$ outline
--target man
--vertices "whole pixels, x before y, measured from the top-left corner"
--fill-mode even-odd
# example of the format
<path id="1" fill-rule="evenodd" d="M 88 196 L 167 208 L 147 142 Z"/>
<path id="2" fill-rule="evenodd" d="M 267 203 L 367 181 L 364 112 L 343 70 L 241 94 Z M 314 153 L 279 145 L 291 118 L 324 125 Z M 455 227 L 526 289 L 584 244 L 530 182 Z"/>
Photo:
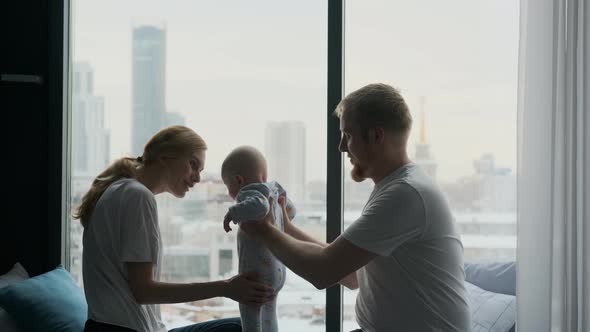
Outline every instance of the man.
<path id="1" fill-rule="evenodd" d="M 286 235 L 273 227 L 272 212 L 263 222 L 244 224 L 241 229 L 263 241 L 277 258 L 293 271 L 321 290 L 339 281 L 346 285 L 354 285 L 357 281 L 360 288 L 356 303 L 357 322 L 363 331 L 471 331 L 470 317 L 464 285 L 463 248 L 446 200 L 434 182 L 416 165 L 408 159 L 407 144 L 412 121 L 407 105 L 397 90 L 385 84 L 371 84 L 352 93 L 342 100 L 335 112 L 340 119 L 341 140 L 339 150 L 346 153 L 353 166 L 351 176 L 356 182 L 371 179 L 375 185 L 361 216 L 332 243 L 324 246 L 290 224 Z"/>

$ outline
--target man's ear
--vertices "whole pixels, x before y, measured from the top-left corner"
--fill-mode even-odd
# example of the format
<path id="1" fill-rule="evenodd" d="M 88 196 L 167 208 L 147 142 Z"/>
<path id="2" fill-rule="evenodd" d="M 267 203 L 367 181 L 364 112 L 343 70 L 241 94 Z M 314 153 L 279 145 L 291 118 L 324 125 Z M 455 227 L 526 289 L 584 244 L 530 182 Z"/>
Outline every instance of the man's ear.
<path id="1" fill-rule="evenodd" d="M 369 141 L 378 144 L 382 144 L 385 140 L 385 131 L 383 127 L 377 127 L 369 129 Z"/>
<path id="2" fill-rule="evenodd" d="M 243 176 L 241 175 L 235 175 L 235 178 L 234 178 L 237 184 L 238 183 L 241 187 L 245 182 L 245 180 Z"/>

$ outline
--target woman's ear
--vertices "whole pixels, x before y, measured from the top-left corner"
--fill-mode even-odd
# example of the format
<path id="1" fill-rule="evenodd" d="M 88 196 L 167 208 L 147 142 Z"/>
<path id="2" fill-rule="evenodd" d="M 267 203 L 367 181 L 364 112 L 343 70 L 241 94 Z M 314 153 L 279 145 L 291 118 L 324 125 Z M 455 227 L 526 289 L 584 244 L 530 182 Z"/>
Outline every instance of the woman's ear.
<path id="1" fill-rule="evenodd" d="M 160 166 L 166 168 L 167 166 L 166 158 L 162 156 L 158 156 L 160 157 L 157 157 L 158 163 Z"/>

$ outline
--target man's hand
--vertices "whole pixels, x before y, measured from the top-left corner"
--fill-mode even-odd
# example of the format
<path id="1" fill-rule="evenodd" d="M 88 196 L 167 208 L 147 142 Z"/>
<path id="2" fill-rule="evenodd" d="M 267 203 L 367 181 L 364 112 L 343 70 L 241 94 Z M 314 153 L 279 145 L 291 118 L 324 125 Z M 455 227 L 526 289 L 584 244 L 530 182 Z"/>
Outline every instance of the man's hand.
<path id="1" fill-rule="evenodd" d="M 283 195 L 278 197 L 278 202 L 282 209 L 283 215 L 283 220 L 284 224 L 290 223 L 291 221 L 289 216 L 292 214 L 292 209 L 291 207 L 287 208 L 287 200 L 285 196 Z"/>
<path id="2" fill-rule="evenodd" d="M 225 216 L 224 218 L 223 225 L 225 231 L 228 232 L 232 231 L 231 226 L 230 228 L 230 223 L 232 220 L 232 218 L 230 212 L 228 211 Z"/>

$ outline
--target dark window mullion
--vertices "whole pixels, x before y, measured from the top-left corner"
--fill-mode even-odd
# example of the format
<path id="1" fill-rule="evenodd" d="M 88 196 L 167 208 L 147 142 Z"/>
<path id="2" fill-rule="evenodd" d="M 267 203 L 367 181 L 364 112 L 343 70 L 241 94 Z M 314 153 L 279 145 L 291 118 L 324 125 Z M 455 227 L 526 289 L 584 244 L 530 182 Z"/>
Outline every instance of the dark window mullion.
<path id="1" fill-rule="evenodd" d="M 327 114 L 327 197 L 326 207 L 327 211 L 327 241 L 331 242 L 341 234 L 342 228 L 343 199 L 342 194 L 342 166 L 341 153 L 337 150 L 340 138 L 339 125 L 339 119 L 333 116 L 333 112 L 342 97 L 343 89 L 343 17 L 344 11 L 343 0 L 328 0 L 328 37 Z M 342 332 L 342 289 L 340 285 L 335 285 L 326 290 L 326 332 Z"/>
<path id="2" fill-rule="evenodd" d="M 48 161 L 47 215 L 48 227 L 47 237 L 48 241 L 47 258 L 44 270 L 48 271 L 65 262 L 69 259 L 63 250 L 68 247 L 68 238 L 66 220 L 68 215 L 66 208 L 69 197 L 65 179 L 69 175 L 65 172 L 67 164 L 65 161 L 68 156 L 68 152 L 64 137 L 69 134 L 67 126 L 67 101 L 69 97 L 67 94 L 69 53 L 69 0 L 47 1 L 47 8 L 49 20 L 48 25 L 48 69 L 45 82 L 48 96 L 48 135 L 47 139 Z"/>

